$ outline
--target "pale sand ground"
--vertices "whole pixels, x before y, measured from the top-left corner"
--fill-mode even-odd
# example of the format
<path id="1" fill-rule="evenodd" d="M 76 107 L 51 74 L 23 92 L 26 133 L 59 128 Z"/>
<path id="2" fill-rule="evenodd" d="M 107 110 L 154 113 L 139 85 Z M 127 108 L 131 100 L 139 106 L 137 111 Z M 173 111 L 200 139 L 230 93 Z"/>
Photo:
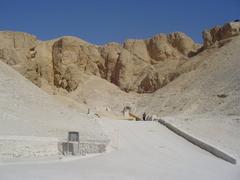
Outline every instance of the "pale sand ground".
<path id="1" fill-rule="evenodd" d="M 73 161 L 37 163 L 15 164 L 0 165 L 0 179 L 7 180 L 15 179 L 20 180 L 36 179 L 41 180 L 49 180 L 56 179 L 60 180 L 69 179 L 77 180 L 82 179 L 157 179 L 172 180 L 176 179 L 181 180 L 191 179 L 200 180 L 211 180 L 215 179 L 220 180 L 238 180 L 240 176 L 240 169 L 239 165 L 232 165 L 193 145 L 180 137 L 177 136 L 166 128 L 158 123 L 154 122 L 139 122 L 108 120 L 104 119 L 101 123 L 105 130 L 113 139 L 111 151 L 102 155 Z"/>

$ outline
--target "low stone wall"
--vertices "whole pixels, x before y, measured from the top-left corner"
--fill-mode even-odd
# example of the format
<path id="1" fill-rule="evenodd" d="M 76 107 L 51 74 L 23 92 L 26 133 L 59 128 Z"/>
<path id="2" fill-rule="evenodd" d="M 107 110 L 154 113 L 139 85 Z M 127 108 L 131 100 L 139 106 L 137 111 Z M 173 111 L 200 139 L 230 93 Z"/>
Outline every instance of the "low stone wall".
<path id="1" fill-rule="evenodd" d="M 54 138 L 45 137 L 41 137 L 21 136 L 0 136 L 0 161 L 1 159 L 16 158 L 23 158 L 27 157 L 28 158 L 35 157 L 54 156 L 59 154 L 58 145 L 58 139 Z"/>
<path id="2" fill-rule="evenodd" d="M 57 138 L 43 137 L 21 136 L 0 136 L 0 161 L 5 159 L 22 158 L 32 158 L 52 156 L 56 156 L 64 154 L 79 155 L 83 155 L 95 153 L 101 153 L 106 151 L 106 148 L 109 142 L 107 141 L 86 141 L 78 143 L 78 142 L 64 142 L 60 142 Z"/>
<path id="3" fill-rule="evenodd" d="M 237 160 L 233 157 L 211 145 L 208 144 L 186 133 L 177 128 L 171 124 L 161 119 L 158 119 L 158 122 L 162 124 L 175 133 L 184 138 L 193 144 L 209 152 L 217 157 L 222 159 L 233 164 L 236 164 L 237 162 Z"/>
<path id="4" fill-rule="evenodd" d="M 98 153 L 102 153 L 106 151 L 106 148 L 108 143 L 106 142 L 97 142 L 93 143 L 87 142 L 82 142 L 84 143 L 80 143 L 80 147 L 83 153 L 89 154 Z"/>
<path id="5" fill-rule="evenodd" d="M 85 142 L 79 142 L 81 143 L 75 142 L 61 142 L 60 144 L 60 148 L 59 148 L 62 154 L 67 155 L 82 155 L 98 153 L 102 153 L 106 151 L 106 148 L 109 142 L 107 141 L 87 141 Z"/>

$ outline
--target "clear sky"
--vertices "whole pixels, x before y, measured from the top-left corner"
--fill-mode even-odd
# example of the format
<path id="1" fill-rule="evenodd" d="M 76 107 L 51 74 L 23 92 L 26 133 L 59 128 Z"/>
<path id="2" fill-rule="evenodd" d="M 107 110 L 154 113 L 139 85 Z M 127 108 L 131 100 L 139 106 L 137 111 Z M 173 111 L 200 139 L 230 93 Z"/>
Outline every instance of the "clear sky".
<path id="1" fill-rule="evenodd" d="M 196 42 L 201 42 L 201 34 L 202 30 L 216 25 L 220 25 L 230 20 L 240 19 L 240 0 L 0 0 L 0 30 L 7 30 L 28 32 L 35 35 L 42 40 L 52 39 L 60 36 L 67 35 L 77 36 L 92 43 L 99 44 L 103 44 L 110 41 L 121 42 L 129 38 L 148 38 L 161 32 L 166 33 L 178 31 L 184 32 L 193 38 Z"/>

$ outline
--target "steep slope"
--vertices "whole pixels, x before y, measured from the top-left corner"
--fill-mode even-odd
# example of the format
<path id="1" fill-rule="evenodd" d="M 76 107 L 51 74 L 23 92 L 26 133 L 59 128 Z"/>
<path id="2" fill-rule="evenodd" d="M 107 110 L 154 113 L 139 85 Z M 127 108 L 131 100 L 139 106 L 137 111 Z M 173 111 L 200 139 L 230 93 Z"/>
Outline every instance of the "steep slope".
<path id="1" fill-rule="evenodd" d="M 0 104 L 0 136 L 27 136 L 54 137 L 60 140 L 66 139 L 68 131 L 73 131 L 75 130 L 80 132 L 80 138 L 83 140 L 94 140 L 99 141 L 106 140 L 106 136 L 104 134 L 95 118 L 82 113 L 78 111 L 71 110 L 37 87 L 5 64 L 0 61 L 0 97 L 1 95 Z"/>
<path id="2" fill-rule="evenodd" d="M 236 157 L 240 159 L 240 146 L 239 142 L 240 134 L 240 65 L 239 59 L 240 55 L 239 46 L 240 48 L 240 37 L 233 37 L 232 41 L 219 48 L 212 48 L 205 51 L 196 57 L 201 59 L 196 69 L 182 75 L 166 86 L 151 95 L 147 95 L 138 102 L 138 109 L 140 114 L 144 111 L 150 114 L 155 114 L 174 124 L 178 127 L 183 130 L 232 154 Z M 196 59 L 192 59 L 194 62 Z"/>
<path id="3" fill-rule="evenodd" d="M 156 92 L 152 95 L 146 96 L 148 100 L 151 99 L 151 102 L 148 101 L 148 107 L 151 112 L 162 114 L 170 114 L 168 113 L 177 114 L 191 114 L 211 112 L 215 112 L 227 115 L 228 114 L 240 115 L 239 113 L 240 107 L 240 90 L 240 77 L 239 75 L 240 71 L 239 54 L 240 37 L 235 37 L 231 42 L 220 48 L 210 49 L 190 60 L 198 62 L 198 65 L 196 69 L 182 75 L 166 86 Z"/>
<path id="4" fill-rule="evenodd" d="M 123 91 L 121 91 L 118 87 L 111 83 L 106 81 L 103 79 L 99 77 L 93 76 L 87 76 L 89 77 L 85 77 L 85 79 L 83 83 L 74 91 L 68 94 L 67 97 L 74 100 L 79 103 L 84 105 L 88 108 L 90 109 L 91 113 L 96 113 L 102 116 L 102 115 L 106 116 L 110 116 L 114 118 L 123 118 L 122 115 L 122 110 L 123 110 L 125 106 L 135 107 L 135 103 L 138 98 L 140 98 L 139 94 L 133 93 L 127 93 Z"/>

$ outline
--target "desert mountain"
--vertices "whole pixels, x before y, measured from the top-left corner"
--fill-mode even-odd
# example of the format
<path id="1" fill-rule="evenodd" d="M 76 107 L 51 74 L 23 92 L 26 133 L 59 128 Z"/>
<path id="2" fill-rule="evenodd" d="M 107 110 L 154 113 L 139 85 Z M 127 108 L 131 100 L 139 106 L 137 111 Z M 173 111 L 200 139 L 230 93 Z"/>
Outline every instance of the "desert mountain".
<path id="1" fill-rule="evenodd" d="M 75 37 L 67 36 L 48 41 L 40 41 L 34 36 L 26 33 L 14 32 L 0 32 L 0 60 L 10 65 L 28 79 L 41 88 L 51 94 L 57 95 L 72 105 L 74 104 L 66 96 L 82 104 L 81 107 L 85 112 L 87 108 L 94 109 L 95 112 L 102 112 L 108 109 L 118 112 L 122 110 L 124 106 L 130 106 L 141 114 L 145 110 L 152 113 L 162 115 L 169 113 L 185 111 L 185 113 L 211 111 L 214 109 L 225 110 L 229 108 L 232 114 L 238 111 L 231 108 L 230 104 L 236 102 L 237 98 L 231 99 L 231 93 L 237 96 L 238 69 L 239 63 L 237 59 L 238 53 L 239 32 L 240 22 L 230 22 L 222 26 L 218 26 L 211 29 L 203 31 L 203 46 L 196 43 L 189 37 L 183 33 L 178 32 L 169 34 L 160 34 L 145 40 L 127 40 L 122 44 L 114 43 L 110 43 L 103 45 L 94 45 Z M 227 91 L 228 87 L 232 91 L 236 90 L 236 93 Z M 230 97 L 224 98 L 220 98 L 225 95 Z M 142 93 L 154 93 L 152 94 L 141 94 Z M 205 106 L 206 102 L 209 106 Z"/>
<path id="2" fill-rule="evenodd" d="M 140 104 L 144 104 L 141 100 L 148 102 L 147 111 L 158 113 L 162 115 L 170 114 L 184 114 L 186 115 L 208 113 L 206 112 L 234 115 L 240 115 L 240 108 L 239 104 L 240 100 L 240 75 L 240 63 L 239 58 L 240 54 L 239 50 L 240 44 L 240 37 L 238 36 L 234 37 L 230 36 L 228 38 L 224 38 L 214 43 L 210 47 L 191 59 L 190 65 L 193 70 L 184 73 L 176 79 L 162 88 L 150 95 L 145 94 L 145 98 L 140 99 Z M 183 66 L 189 66 L 187 63 Z"/>
<path id="3" fill-rule="evenodd" d="M 240 48 L 239 23 L 231 23 L 220 27 L 211 29 L 203 32 L 204 42 L 204 46 L 200 52 L 184 65 L 188 69 L 192 69 L 189 71 L 185 70 L 179 77 L 162 88 L 156 91 L 152 94 L 146 94 L 139 98 L 136 106 L 139 113 L 145 112 L 159 116 L 183 130 L 199 138 L 231 153 L 236 157 L 240 157 L 240 151 L 239 144 L 236 143 L 240 136 L 239 125 L 240 107 L 240 63 L 239 59 L 240 55 L 239 46 Z M 206 33 L 209 35 L 206 39 Z"/>
<path id="4" fill-rule="evenodd" d="M 142 93 L 149 92 L 153 92 L 166 84 L 179 75 L 177 71 L 183 63 L 189 60 L 189 56 L 194 53 L 199 49 L 199 45 L 195 44 L 192 39 L 182 33 L 173 33 L 168 35 L 162 34 L 157 35 L 152 38 L 145 40 L 128 40 L 122 44 L 111 43 L 101 46 L 93 45 L 75 37 L 63 37 L 52 41 L 42 42 L 36 39 L 36 37 L 25 33 L 11 32 L 0 32 L 1 46 L 1 59 L 8 64 L 12 66 L 34 83 L 40 87 L 44 87 L 45 84 L 51 87 L 61 88 L 70 92 L 75 90 L 84 79 L 84 75 L 94 75 L 102 78 L 116 85 L 126 92 L 133 91 Z"/>

